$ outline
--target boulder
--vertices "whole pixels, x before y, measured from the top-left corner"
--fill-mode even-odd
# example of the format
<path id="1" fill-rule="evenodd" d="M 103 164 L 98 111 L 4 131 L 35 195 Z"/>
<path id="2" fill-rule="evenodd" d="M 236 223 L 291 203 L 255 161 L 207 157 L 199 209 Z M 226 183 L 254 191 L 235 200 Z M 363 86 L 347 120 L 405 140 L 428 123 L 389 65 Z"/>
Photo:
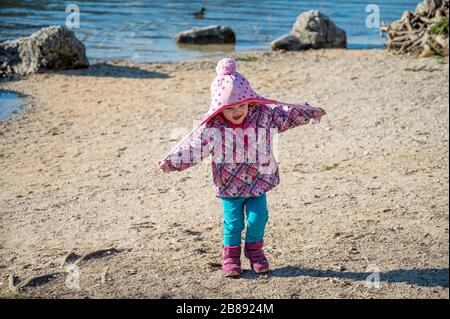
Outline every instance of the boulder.
<path id="1" fill-rule="evenodd" d="M 13 73 L 23 75 L 44 72 L 47 70 L 60 70 L 81 68 L 88 67 L 89 63 L 85 53 L 85 47 L 76 37 L 74 32 L 62 26 L 52 26 L 39 30 L 28 37 L 24 37 L 13 40 L 0 43 L 0 65 L 5 69 L 11 69 Z"/>
<path id="2" fill-rule="evenodd" d="M 298 16 L 291 33 L 298 38 L 304 47 L 315 49 L 330 48 L 346 48 L 347 42 L 346 32 L 335 25 L 335 23 L 326 15 L 317 10 L 311 10 Z"/>
<path id="3" fill-rule="evenodd" d="M 346 48 L 347 42 L 345 31 L 337 27 L 329 17 L 316 10 L 305 12 L 299 15 L 290 33 L 280 37 L 271 42 L 271 50 L 293 50 L 317 49 L 328 48 Z"/>
<path id="4" fill-rule="evenodd" d="M 291 34 L 286 34 L 276 39 L 271 42 L 271 49 L 274 50 L 282 50 L 293 51 L 305 49 L 301 42 L 299 38 Z"/>
<path id="5" fill-rule="evenodd" d="M 176 35 L 175 39 L 177 43 L 192 44 L 235 44 L 236 40 L 235 32 L 229 27 L 217 26 L 208 26 L 206 27 L 194 27 L 193 29 L 181 32 Z"/>

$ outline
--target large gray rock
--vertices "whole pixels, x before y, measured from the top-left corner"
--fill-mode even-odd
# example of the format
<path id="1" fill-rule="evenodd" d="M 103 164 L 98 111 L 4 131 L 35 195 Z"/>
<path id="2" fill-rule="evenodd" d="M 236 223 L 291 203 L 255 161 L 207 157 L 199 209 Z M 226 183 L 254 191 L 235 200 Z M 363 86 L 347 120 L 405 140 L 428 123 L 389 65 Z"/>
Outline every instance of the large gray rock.
<path id="1" fill-rule="evenodd" d="M 337 27 L 333 21 L 329 17 L 317 10 L 313 10 L 304 13 L 298 16 L 291 32 L 291 34 L 295 36 L 299 39 L 303 46 L 314 49 L 331 48 L 346 48 L 347 44 L 347 39 L 345 31 Z"/>
<path id="2" fill-rule="evenodd" d="M 271 42 L 271 49 L 274 50 L 281 50 L 294 51 L 301 50 L 305 48 L 302 44 L 299 38 L 291 34 L 286 34 L 276 39 Z"/>
<path id="3" fill-rule="evenodd" d="M 175 37 L 176 43 L 195 44 L 234 44 L 236 41 L 236 37 L 234 31 L 230 27 L 216 26 L 209 26 L 205 27 L 196 27 L 190 30 L 185 31 L 178 33 Z"/>
<path id="4" fill-rule="evenodd" d="M 16 40 L 0 42 L 0 66 L 5 69 L 10 69 L 14 73 L 23 75 L 41 72 L 48 70 L 57 70 L 72 69 L 88 67 L 89 63 L 85 53 L 85 47 L 75 36 L 74 32 L 62 26 L 52 26 L 40 30 L 27 37 L 23 37 Z"/>

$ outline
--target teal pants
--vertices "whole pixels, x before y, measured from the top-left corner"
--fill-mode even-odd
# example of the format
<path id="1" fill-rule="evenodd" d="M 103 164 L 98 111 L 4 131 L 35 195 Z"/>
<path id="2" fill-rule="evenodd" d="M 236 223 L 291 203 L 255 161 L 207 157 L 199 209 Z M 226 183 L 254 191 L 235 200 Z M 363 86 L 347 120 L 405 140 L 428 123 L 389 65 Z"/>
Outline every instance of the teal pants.
<path id="1" fill-rule="evenodd" d="M 265 227 L 268 220 L 268 214 L 266 194 L 256 197 L 243 198 L 241 197 L 231 198 L 221 198 L 223 207 L 223 211 L 224 217 L 223 222 L 224 242 L 224 246 L 237 246 L 241 244 L 241 235 L 246 223 L 246 232 L 245 241 L 251 243 L 258 242 L 262 240 L 264 236 Z"/>

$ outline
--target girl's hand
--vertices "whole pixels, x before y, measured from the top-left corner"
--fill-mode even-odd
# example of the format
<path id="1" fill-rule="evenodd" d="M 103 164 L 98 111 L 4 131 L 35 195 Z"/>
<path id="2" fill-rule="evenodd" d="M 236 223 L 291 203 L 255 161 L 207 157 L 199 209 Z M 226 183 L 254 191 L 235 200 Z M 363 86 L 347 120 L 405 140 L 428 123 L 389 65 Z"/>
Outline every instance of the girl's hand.
<path id="1" fill-rule="evenodd" d="M 162 170 L 166 173 L 170 173 L 171 171 L 170 167 L 169 167 L 167 162 L 165 161 L 157 161 L 157 164 L 158 168 Z"/>
<path id="2" fill-rule="evenodd" d="M 321 117 L 327 114 L 326 113 L 322 108 L 316 108 L 319 110 L 312 110 L 311 113 L 312 124 L 320 123 Z"/>

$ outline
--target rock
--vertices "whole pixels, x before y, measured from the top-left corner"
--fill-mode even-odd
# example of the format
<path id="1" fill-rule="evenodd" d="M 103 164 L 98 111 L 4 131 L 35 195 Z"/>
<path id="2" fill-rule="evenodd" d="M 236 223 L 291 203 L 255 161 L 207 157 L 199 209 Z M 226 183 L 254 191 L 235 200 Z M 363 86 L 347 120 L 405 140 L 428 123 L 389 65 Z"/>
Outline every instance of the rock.
<path id="1" fill-rule="evenodd" d="M 271 42 L 271 49 L 274 50 L 282 50 L 295 51 L 304 49 L 301 42 L 299 38 L 291 34 L 286 34 L 276 39 Z"/>
<path id="2" fill-rule="evenodd" d="M 305 48 L 319 49 L 326 48 L 346 48 L 347 44 L 347 39 L 345 31 L 337 27 L 331 19 L 317 10 L 311 10 L 298 16 L 291 32 L 295 37 L 297 37 Z"/>
<path id="3" fill-rule="evenodd" d="M 308 11 L 298 16 L 291 32 L 278 38 L 271 42 L 271 50 L 288 50 L 292 51 L 310 49 L 335 48 L 346 48 L 347 43 L 345 31 L 337 27 L 329 17 L 319 12 L 321 11 Z"/>
<path id="4" fill-rule="evenodd" d="M 230 27 L 216 26 L 209 26 L 205 27 L 196 27 L 190 30 L 184 31 L 176 35 L 175 39 L 177 43 L 192 44 L 234 44 L 236 41 L 236 37 L 234 31 Z"/>
<path id="5" fill-rule="evenodd" d="M 72 69 L 88 67 L 89 63 L 85 53 L 85 47 L 75 36 L 74 32 L 62 26 L 53 26 L 39 30 L 28 37 L 24 37 L 13 40 L 0 43 L 0 65 L 9 66 L 13 72 L 22 75 L 44 72 L 47 70 L 57 70 Z"/>

